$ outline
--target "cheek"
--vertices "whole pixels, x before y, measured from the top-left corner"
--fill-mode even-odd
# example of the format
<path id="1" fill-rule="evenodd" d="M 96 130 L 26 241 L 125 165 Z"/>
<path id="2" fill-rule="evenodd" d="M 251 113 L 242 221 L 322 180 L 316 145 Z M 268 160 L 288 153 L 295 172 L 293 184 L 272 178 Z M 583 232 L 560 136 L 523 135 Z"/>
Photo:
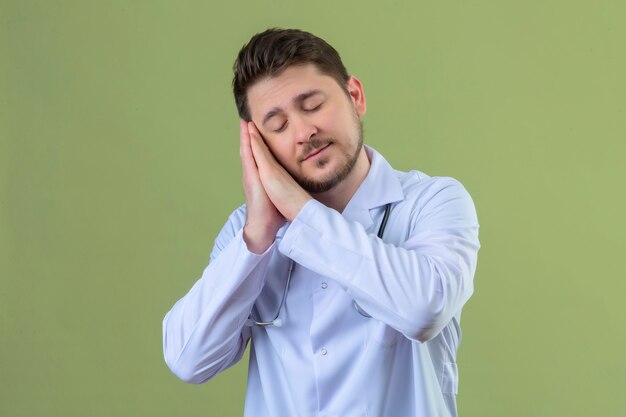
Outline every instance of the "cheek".
<path id="1" fill-rule="evenodd" d="M 351 116 L 347 109 L 343 108 L 328 109 L 323 115 L 322 122 L 322 129 L 332 136 L 344 136 L 348 133 L 350 124 Z"/>
<path id="2" fill-rule="evenodd" d="M 337 126 L 338 121 L 341 119 L 341 116 L 343 112 L 343 109 L 339 108 L 333 108 L 329 107 L 325 112 L 324 114 L 324 118 L 329 126 Z"/>

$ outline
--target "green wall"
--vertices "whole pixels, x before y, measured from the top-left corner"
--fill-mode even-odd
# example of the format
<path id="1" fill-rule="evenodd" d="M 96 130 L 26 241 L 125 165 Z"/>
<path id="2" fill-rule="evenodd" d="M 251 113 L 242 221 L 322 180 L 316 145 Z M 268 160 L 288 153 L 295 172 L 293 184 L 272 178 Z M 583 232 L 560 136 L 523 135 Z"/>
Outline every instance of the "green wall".
<path id="1" fill-rule="evenodd" d="M 0 0 L 0 416 L 236 416 L 242 413 L 246 368 L 245 361 L 203 386 L 186 385 L 175 378 L 164 365 L 161 348 L 161 318 L 203 272 L 215 236 L 231 210 L 243 202 L 238 154 L 238 123 L 230 88 L 232 63 L 239 48 L 253 34 L 270 26 L 299 27 L 324 37 L 340 51 L 349 70 L 362 80 L 369 101 L 365 124 L 366 142 L 380 150 L 395 167 L 458 177 L 473 195 L 480 219 L 482 245 L 475 282 L 477 290 L 463 312 L 464 339 L 459 352 L 461 378 L 459 398 L 460 416 L 503 417 L 622 416 L 626 375 L 626 328 L 624 243 L 626 203 L 626 3 L 622 1 L 332 1 L 300 2 L 275 0 L 240 2 L 182 1 L 54 1 Z"/>

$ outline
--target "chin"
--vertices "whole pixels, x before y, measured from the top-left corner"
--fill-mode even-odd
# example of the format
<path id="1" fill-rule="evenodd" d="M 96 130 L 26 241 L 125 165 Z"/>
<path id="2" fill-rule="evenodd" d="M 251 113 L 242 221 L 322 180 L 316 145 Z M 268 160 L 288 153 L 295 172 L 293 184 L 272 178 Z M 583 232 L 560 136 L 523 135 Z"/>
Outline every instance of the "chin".
<path id="1" fill-rule="evenodd" d="M 331 167 L 327 167 L 326 172 L 313 176 L 298 177 L 296 180 L 303 189 L 312 194 L 317 194 L 329 191 L 334 188 L 344 180 L 348 175 L 350 173 L 340 169 L 334 169 Z"/>

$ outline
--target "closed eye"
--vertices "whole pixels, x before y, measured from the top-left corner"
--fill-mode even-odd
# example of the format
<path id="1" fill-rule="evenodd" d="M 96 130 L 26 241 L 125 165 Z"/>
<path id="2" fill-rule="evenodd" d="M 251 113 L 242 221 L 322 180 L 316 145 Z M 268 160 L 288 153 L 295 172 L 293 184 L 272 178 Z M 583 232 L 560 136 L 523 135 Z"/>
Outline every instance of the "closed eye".
<path id="1" fill-rule="evenodd" d="M 321 103 L 312 108 L 305 108 L 304 111 L 308 112 L 312 112 L 317 110 L 321 107 L 323 103 Z"/>
<path id="2" fill-rule="evenodd" d="M 303 111 L 306 112 L 314 112 L 318 110 L 322 107 L 323 102 L 311 108 L 303 108 Z M 287 121 L 286 121 L 277 129 L 275 129 L 271 132 L 276 133 L 281 133 L 287 126 Z"/>
<path id="3" fill-rule="evenodd" d="M 279 133 L 283 131 L 286 127 L 287 125 L 287 121 L 286 121 L 277 129 L 273 130 L 274 133 Z"/>

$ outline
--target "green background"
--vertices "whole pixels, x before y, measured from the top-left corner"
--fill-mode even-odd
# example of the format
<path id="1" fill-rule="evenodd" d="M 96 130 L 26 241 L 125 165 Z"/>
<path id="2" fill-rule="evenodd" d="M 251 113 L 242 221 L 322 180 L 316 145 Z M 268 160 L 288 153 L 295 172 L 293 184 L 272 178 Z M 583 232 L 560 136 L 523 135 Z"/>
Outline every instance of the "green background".
<path id="1" fill-rule="evenodd" d="M 50 1 L 0 0 L 0 416 L 233 416 L 242 415 L 246 360 L 203 386 L 188 385 L 176 379 L 163 364 L 161 345 L 161 317 L 193 285 L 207 263 L 214 238 L 231 210 L 243 202 L 238 154 L 238 121 L 230 90 L 232 61 L 249 36 L 270 26 L 298 27 L 321 35 L 339 50 L 350 72 L 362 79 L 368 101 L 364 138 L 398 168 L 457 177 L 473 195 L 479 215 L 482 247 L 475 279 L 476 290 L 463 315 L 464 338 L 459 352 L 461 417 L 622 416 L 626 379 L 625 234 L 626 192 L 626 3 L 622 1 L 317 1 L 313 2 L 271 1 Z"/>

